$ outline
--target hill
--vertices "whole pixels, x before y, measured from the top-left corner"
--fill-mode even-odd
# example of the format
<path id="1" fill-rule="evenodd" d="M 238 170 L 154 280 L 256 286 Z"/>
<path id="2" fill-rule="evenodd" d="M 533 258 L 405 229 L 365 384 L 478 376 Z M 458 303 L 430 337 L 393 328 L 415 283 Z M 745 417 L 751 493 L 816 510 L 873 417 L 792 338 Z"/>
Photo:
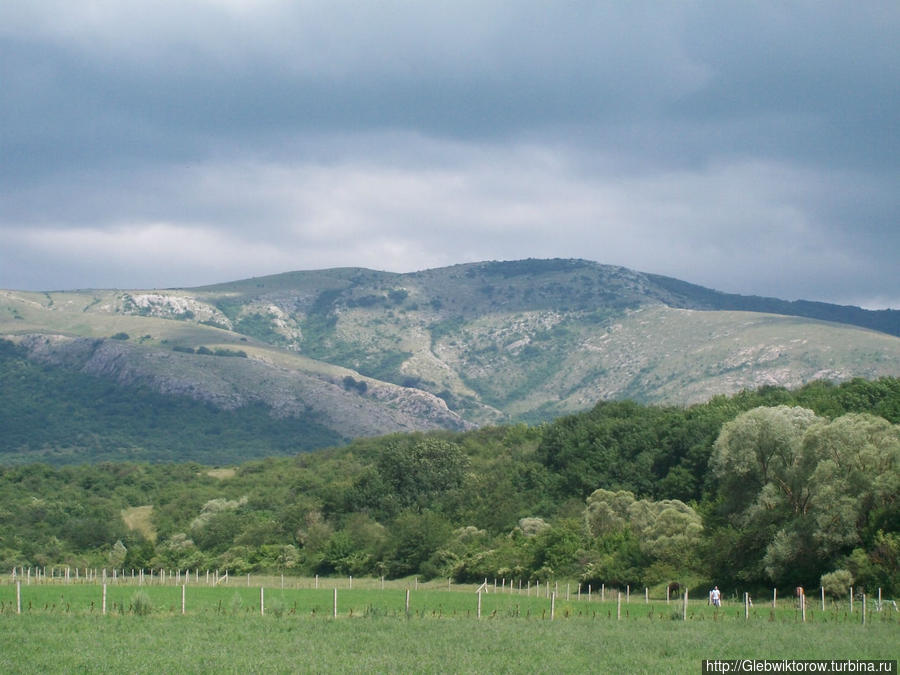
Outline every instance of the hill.
<path id="1" fill-rule="evenodd" d="M 404 274 L 353 268 L 294 272 L 191 289 L 143 290 L 90 290 L 38 293 L 0 291 L 0 336 L 18 345 L 11 362 L 37 364 L 48 378 L 91 377 L 119 389 L 118 398 L 150 395 L 168 397 L 175 404 L 270 418 L 274 428 L 291 428 L 300 439 L 290 450 L 317 448 L 352 438 L 401 431 L 438 429 L 461 430 L 484 424 L 544 420 L 590 408 L 596 401 L 628 398 L 642 403 L 689 404 L 765 385 L 795 387 L 816 379 L 839 381 L 900 375 L 899 313 L 728 295 L 672 279 L 582 260 L 527 260 L 468 264 Z M 34 401 L 38 389 L 49 411 L 51 386 L 32 378 L 28 377 L 6 378 L 7 397 Z M 59 454 L 58 440 L 39 444 L 6 441 L 3 451 L 24 460 L 31 453 Z M 242 443 L 226 434 L 220 449 L 223 458 L 236 456 Z M 83 413 L 82 420 L 95 420 L 94 437 L 104 437 L 101 412 Z M 89 459 L 97 452 L 73 443 L 67 457 Z M 144 445 L 133 438 L 118 444 L 140 454 Z M 272 455 L 290 451 L 282 443 L 272 442 Z M 71 382 L 58 390 L 73 391 Z"/>

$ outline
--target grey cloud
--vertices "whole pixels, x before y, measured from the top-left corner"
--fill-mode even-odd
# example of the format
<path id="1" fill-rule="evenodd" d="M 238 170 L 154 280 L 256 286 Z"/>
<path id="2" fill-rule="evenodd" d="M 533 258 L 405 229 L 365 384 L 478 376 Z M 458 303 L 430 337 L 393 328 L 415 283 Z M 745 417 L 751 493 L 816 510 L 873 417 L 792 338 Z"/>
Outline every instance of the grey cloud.
<path id="1" fill-rule="evenodd" d="M 121 285 L 184 285 L 311 266 L 362 265 L 404 270 L 484 258 L 577 256 L 663 273 L 730 291 L 853 302 L 894 302 L 900 279 L 896 264 L 900 139 L 895 122 L 900 104 L 900 12 L 894 3 L 761 3 L 313 2 L 229 0 L 219 3 L 159 1 L 127 3 L 13 2 L 0 4 L 0 209 L 0 286 Z M 53 245 L 54 233 L 73 246 L 103 251 L 88 266 L 65 260 L 65 249 Z M 147 263 L 114 254 L 130 237 L 148 244 Z M 178 243 L 184 252 L 173 258 L 160 252 Z"/>

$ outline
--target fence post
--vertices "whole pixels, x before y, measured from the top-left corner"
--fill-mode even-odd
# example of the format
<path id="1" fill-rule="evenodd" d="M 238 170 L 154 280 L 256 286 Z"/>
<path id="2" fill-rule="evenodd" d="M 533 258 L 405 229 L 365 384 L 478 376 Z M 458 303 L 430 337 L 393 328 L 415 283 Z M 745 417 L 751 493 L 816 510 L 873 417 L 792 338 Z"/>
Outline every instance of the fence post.
<path id="1" fill-rule="evenodd" d="M 352 575 L 349 575 L 349 590 L 352 590 Z"/>
<path id="2" fill-rule="evenodd" d="M 481 590 L 479 590 L 477 594 L 477 618 L 480 619 L 481 617 L 482 601 L 481 594 Z"/>
<path id="3" fill-rule="evenodd" d="M 21 581 L 17 580 L 16 585 L 17 612 L 17 614 L 21 614 Z"/>
<path id="4" fill-rule="evenodd" d="M 825 610 L 825 598 L 824 587 L 820 587 L 821 603 L 821 608 L 824 613 Z"/>
<path id="5" fill-rule="evenodd" d="M 409 618 L 410 604 L 410 590 L 407 586 L 405 593 L 405 611 L 407 618 Z"/>
<path id="6" fill-rule="evenodd" d="M 867 594 L 863 593 L 862 598 L 862 625 L 865 625 L 866 621 L 866 595 Z"/>
<path id="7" fill-rule="evenodd" d="M 588 586 L 588 602 L 592 601 L 591 600 L 591 594 L 592 588 L 590 583 Z"/>
<path id="8" fill-rule="evenodd" d="M 605 583 L 601 583 L 601 602 L 605 602 Z"/>
<path id="9" fill-rule="evenodd" d="M 745 617 L 745 619 L 749 619 L 749 596 L 748 592 L 745 592 L 744 595 Z"/>
<path id="10" fill-rule="evenodd" d="M 685 588 L 683 604 L 683 608 L 682 617 L 685 622 L 687 619 L 688 595 L 688 590 L 689 589 Z"/>
<path id="11" fill-rule="evenodd" d="M 621 599 L 622 595 L 620 591 L 617 594 L 617 620 L 621 620 Z"/>
<path id="12" fill-rule="evenodd" d="M 107 584 L 103 582 L 102 587 L 102 615 L 106 615 L 106 611 L 107 589 Z"/>
<path id="13" fill-rule="evenodd" d="M 333 618 L 337 619 L 338 607 L 338 603 L 337 599 L 338 593 L 336 586 L 333 590 Z"/>
<path id="14" fill-rule="evenodd" d="M 181 612 L 183 616 L 185 614 L 186 606 L 186 585 L 182 583 L 181 591 L 182 589 L 181 598 Z"/>
<path id="15" fill-rule="evenodd" d="M 670 585 L 667 581 L 666 590 L 666 604 L 669 605 L 670 601 Z"/>
<path id="16" fill-rule="evenodd" d="M 630 603 L 630 585 L 626 585 L 626 603 Z"/>
<path id="17" fill-rule="evenodd" d="M 849 603 L 850 610 L 851 615 L 853 611 L 853 588 L 854 587 L 850 586 L 849 591 L 849 598 L 850 604 Z"/>
<path id="18" fill-rule="evenodd" d="M 645 604 L 649 604 L 649 591 L 647 587 L 645 587 Z"/>
<path id="19" fill-rule="evenodd" d="M 551 594 L 550 605 L 550 621 L 554 620 L 555 614 L 555 605 L 556 593 L 555 591 Z"/>
<path id="20" fill-rule="evenodd" d="M 800 596 L 801 616 L 802 622 L 806 622 L 806 610 L 805 593 L 801 592 Z"/>
<path id="21" fill-rule="evenodd" d="M 773 609 L 777 608 L 777 588 L 773 588 L 773 598 L 772 603 Z"/>
<path id="22" fill-rule="evenodd" d="M 260 588 L 260 612 L 261 616 L 264 616 L 264 588 L 262 585 Z"/>

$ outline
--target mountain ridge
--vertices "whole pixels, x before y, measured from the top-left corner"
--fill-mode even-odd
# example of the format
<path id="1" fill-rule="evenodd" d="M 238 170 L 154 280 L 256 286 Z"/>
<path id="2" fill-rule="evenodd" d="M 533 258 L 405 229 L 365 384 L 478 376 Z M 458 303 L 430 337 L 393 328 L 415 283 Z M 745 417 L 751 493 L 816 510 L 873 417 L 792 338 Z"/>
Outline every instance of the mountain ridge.
<path id="1" fill-rule="evenodd" d="M 630 398 L 643 403 L 689 404 L 766 385 L 795 387 L 815 379 L 840 380 L 900 375 L 900 337 L 872 326 L 893 330 L 896 310 L 881 311 L 726 294 L 675 279 L 577 259 L 528 260 L 469 263 L 408 273 L 349 268 L 290 272 L 193 288 L 51 292 L 0 291 L 0 336 L 19 344 L 30 360 L 106 379 L 126 387 L 145 387 L 172 396 L 186 396 L 223 409 L 262 404 L 273 418 L 305 415 L 342 439 L 400 431 L 465 428 L 518 421 L 536 422 L 592 407 L 599 400 Z"/>

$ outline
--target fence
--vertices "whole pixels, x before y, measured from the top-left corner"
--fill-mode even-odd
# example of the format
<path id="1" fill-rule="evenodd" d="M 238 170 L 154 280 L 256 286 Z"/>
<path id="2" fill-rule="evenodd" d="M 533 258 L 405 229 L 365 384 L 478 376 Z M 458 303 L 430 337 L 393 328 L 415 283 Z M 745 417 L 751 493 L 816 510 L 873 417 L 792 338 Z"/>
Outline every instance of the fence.
<path id="1" fill-rule="evenodd" d="M 331 617 L 368 615 L 431 616 L 516 617 L 549 619 L 583 617 L 625 620 L 634 618 L 695 620 L 756 619 L 796 621 L 833 620 L 865 622 L 874 616 L 883 620 L 900 621 L 895 602 L 860 595 L 854 605 L 852 592 L 843 603 L 832 599 L 828 605 L 822 591 L 814 611 L 803 592 L 779 604 L 777 590 L 773 590 L 772 601 L 754 606 L 748 592 L 739 600 L 727 601 L 723 607 L 708 606 L 707 599 L 691 600 L 686 590 L 677 600 L 668 591 L 665 598 L 651 598 L 646 587 L 639 602 L 632 597 L 631 589 L 584 588 L 573 584 L 523 584 L 484 580 L 483 584 L 453 584 L 451 580 L 422 583 L 416 578 L 402 580 L 335 578 L 236 577 L 225 572 L 148 573 L 135 570 L 134 574 L 111 573 L 47 574 L 18 572 L 0 586 L 0 612 L 20 614 L 24 611 L 122 613 L 135 612 L 133 594 L 141 590 L 151 595 L 154 610 L 172 614 L 257 612 L 261 615 L 306 614 Z"/>

